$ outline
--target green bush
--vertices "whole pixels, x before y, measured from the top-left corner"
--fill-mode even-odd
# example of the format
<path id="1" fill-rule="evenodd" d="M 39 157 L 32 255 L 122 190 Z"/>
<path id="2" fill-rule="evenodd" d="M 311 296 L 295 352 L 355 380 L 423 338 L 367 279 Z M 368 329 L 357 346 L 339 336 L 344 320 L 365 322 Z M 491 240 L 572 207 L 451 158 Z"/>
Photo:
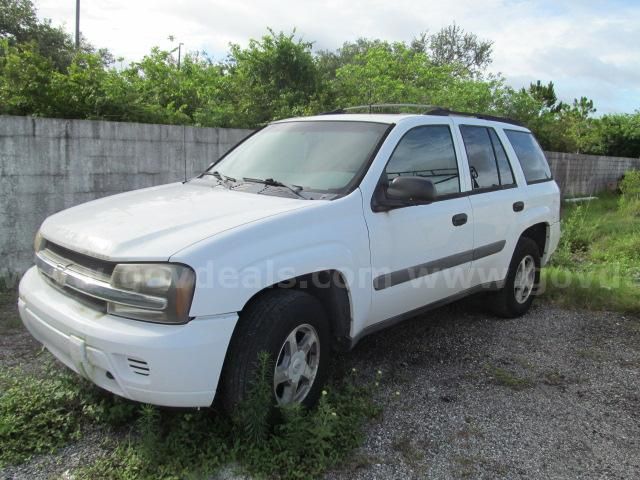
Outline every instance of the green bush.
<path id="1" fill-rule="evenodd" d="M 630 215 L 636 216 L 640 216 L 640 170 L 633 170 L 625 173 L 624 177 L 620 184 L 620 189 L 622 194 L 619 201 L 619 205 L 621 210 Z"/>

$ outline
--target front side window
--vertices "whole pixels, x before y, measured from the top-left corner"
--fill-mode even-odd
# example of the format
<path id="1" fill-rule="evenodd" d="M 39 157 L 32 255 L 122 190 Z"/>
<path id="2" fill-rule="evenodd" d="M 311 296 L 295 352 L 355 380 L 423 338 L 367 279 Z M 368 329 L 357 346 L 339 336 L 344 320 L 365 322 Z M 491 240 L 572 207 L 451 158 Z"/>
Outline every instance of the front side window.
<path id="1" fill-rule="evenodd" d="M 522 131 L 512 130 L 504 130 L 514 150 L 522 168 L 527 183 L 537 182 L 549 180 L 552 178 L 550 169 L 545 156 L 537 141 L 531 133 Z"/>
<path id="2" fill-rule="evenodd" d="M 514 178 L 504 149 L 493 128 L 479 126 L 461 125 L 460 129 L 467 154 L 473 190 L 494 189 L 514 185 Z"/>
<path id="3" fill-rule="evenodd" d="M 303 193 L 307 191 L 339 193 L 344 193 L 367 167 L 370 158 L 389 126 L 382 123 L 350 121 L 297 121 L 271 124 L 245 141 L 209 169 L 241 183 L 245 179 L 268 179 L 294 186 Z"/>
<path id="4" fill-rule="evenodd" d="M 441 196 L 460 192 L 459 176 L 456 156 L 450 128 L 444 125 L 429 125 L 414 128 L 405 134 L 399 142 L 390 158 L 385 170 L 388 182 L 399 176 L 418 176 L 430 179 L 435 184 L 437 196 Z"/>

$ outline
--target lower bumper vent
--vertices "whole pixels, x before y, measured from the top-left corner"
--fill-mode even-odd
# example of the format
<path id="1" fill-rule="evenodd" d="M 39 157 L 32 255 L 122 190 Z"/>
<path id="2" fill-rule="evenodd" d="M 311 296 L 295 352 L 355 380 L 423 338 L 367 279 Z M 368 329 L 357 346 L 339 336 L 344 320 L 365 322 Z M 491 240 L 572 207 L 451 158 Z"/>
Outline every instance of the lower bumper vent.
<path id="1" fill-rule="evenodd" d="M 150 376 L 150 369 L 147 362 L 137 359 L 127 358 L 128 364 L 133 373 L 144 376 Z"/>

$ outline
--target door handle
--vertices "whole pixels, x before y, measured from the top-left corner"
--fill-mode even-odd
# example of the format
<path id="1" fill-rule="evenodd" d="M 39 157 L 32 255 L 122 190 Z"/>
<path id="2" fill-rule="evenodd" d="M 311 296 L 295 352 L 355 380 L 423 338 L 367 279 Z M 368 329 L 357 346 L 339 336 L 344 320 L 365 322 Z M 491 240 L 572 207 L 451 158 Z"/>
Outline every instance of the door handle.
<path id="1" fill-rule="evenodd" d="M 452 222 L 454 226 L 459 226 L 464 225 L 467 221 L 468 219 L 467 214 L 463 213 L 459 213 L 461 214 L 457 214 L 452 217 Z"/>
<path id="2" fill-rule="evenodd" d="M 524 210 L 524 202 L 520 201 L 513 203 L 513 211 L 515 212 L 519 212 Z"/>

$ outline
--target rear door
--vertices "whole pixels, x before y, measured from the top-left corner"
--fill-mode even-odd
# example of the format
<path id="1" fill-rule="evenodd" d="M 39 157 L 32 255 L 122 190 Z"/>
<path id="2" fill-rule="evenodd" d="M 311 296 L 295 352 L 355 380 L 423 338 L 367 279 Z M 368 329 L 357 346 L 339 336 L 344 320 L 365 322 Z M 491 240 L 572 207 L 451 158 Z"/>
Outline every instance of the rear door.
<path id="1" fill-rule="evenodd" d="M 505 278 L 509 263 L 519 234 L 519 219 L 524 207 L 520 198 L 522 191 L 518 186 L 515 175 L 504 146 L 504 142 L 497 127 L 488 122 L 465 118 L 455 118 L 457 132 L 461 140 L 471 182 L 471 189 L 469 195 L 474 217 L 474 259 L 471 267 L 472 285 L 493 285 Z"/>

